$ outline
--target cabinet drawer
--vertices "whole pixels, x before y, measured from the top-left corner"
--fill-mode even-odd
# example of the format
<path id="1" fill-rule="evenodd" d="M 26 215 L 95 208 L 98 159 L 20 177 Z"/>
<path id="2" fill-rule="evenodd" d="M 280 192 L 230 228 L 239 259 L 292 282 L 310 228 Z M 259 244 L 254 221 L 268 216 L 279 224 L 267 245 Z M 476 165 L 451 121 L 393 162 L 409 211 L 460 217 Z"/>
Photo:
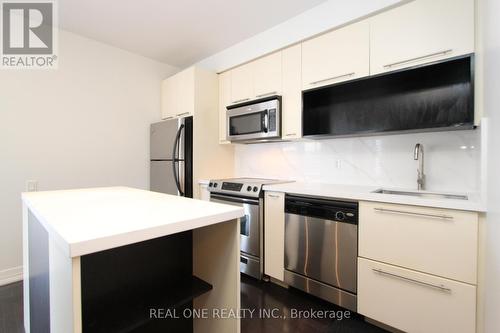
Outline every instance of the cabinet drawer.
<path id="1" fill-rule="evenodd" d="M 475 333 L 476 295 L 476 287 L 468 284 L 449 280 L 365 259 L 358 258 L 358 312 L 372 319 L 410 333 L 441 333 L 445 332 L 464 333 Z"/>
<path id="2" fill-rule="evenodd" d="M 367 202 L 361 202 L 359 216 L 359 256 L 440 276 L 476 285 L 477 278 L 478 218 L 477 213 L 423 207 Z"/>

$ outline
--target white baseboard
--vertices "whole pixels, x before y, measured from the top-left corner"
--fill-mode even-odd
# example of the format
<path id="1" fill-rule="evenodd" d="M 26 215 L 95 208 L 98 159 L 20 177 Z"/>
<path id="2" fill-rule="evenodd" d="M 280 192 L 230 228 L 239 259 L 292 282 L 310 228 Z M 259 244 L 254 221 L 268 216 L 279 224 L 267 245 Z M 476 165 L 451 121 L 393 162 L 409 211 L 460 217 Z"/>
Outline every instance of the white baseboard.
<path id="1" fill-rule="evenodd" d="M 9 284 L 15 282 L 21 281 L 23 278 L 23 267 L 21 266 L 17 266 L 19 267 L 15 267 L 3 270 L 0 271 L 0 286 Z"/>

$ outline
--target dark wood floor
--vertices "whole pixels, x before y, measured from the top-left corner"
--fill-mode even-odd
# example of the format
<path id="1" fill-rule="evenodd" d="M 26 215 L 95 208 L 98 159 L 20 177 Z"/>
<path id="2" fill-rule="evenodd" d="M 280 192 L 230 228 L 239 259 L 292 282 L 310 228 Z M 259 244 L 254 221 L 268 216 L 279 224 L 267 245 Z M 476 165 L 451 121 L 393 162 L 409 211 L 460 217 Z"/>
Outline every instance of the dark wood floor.
<path id="1" fill-rule="evenodd" d="M 312 311 L 346 311 L 340 308 L 294 289 L 288 290 L 270 283 L 260 282 L 248 277 L 242 276 L 241 295 L 241 303 L 242 309 L 255 310 L 252 316 L 249 311 L 242 312 L 246 316 L 241 320 L 242 333 L 313 333 L 381 333 L 385 331 L 365 322 L 362 317 L 351 312 L 351 317 L 340 320 L 331 319 L 291 318 L 292 312 L 305 311 L 300 314 L 306 314 Z M 18 282 L 10 285 L 0 287 L 0 333 L 23 333 L 22 283 Z M 268 316 L 272 315 L 286 317 L 286 320 L 282 318 L 260 318 L 259 309 L 265 309 Z"/>
<path id="2" fill-rule="evenodd" d="M 346 310 L 292 288 L 286 289 L 271 283 L 262 282 L 242 275 L 241 294 L 241 309 L 269 309 L 267 310 L 278 309 L 274 311 L 287 319 L 275 318 L 258 318 L 257 310 L 253 318 L 243 318 L 241 322 L 242 333 L 279 333 L 283 332 L 304 333 L 383 333 L 388 331 L 383 330 L 364 321 L 363 317 L 352 312 L 350 318 L 344 318 L 340 320 L 330 319 L 315 319 L 311 318 L 291 319 L 292 312 L 305 311 L 301 313 L 311 313 L 311 311 L 346 311 Z"/>
<path id="3" fill-rule="evenodd" d="M 22 282 L 20 282 L 0 287 L 0 333 L 20 333 L 24 332 L 23 325 L 23 304 L 22 299 L 23 291 Z"/>

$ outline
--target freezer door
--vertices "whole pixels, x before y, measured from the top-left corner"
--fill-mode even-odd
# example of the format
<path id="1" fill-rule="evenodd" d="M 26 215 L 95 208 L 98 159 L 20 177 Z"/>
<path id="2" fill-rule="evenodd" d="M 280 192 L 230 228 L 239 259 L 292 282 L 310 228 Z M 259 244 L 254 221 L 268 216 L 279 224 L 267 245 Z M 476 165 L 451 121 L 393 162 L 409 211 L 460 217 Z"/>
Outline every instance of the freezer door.
<path id="1" fill-rule="evenodd" d="M 177 195 L 179 194 L 175 181 L 174 177 L 173 168 L 173 164 L 171 160 L 165 161 L 151 161 L 150 168 L 150 187 L 151 191 L 159 192 L 168 194 Z"/>
<path id="2" fill-rule="evenodd" d="M 171 159 L 173 151 L 175 138 L 178 130 L 179 124 L 179 119 L 174 119 L 172 120 L 164 121 L 152 124 L 150 128 L 150 160 L 160 160 Z"/>

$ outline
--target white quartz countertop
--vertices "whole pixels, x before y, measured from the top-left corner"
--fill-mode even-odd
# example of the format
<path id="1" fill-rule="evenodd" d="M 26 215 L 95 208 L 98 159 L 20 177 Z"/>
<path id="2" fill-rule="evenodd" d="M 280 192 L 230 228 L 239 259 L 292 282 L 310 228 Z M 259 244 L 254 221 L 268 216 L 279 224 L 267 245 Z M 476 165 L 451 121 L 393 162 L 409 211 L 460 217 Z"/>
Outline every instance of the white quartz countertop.
<path id="1" fill-rule="evenodd" d="M 402 195 L 371 193 L 381 187 L 331 184 L 296 182 L 282 184 L 270 185 L 264 186 L 264 190 L 268 191 L 283 192 L 291 194 L 302 195 L 317 196 L 331 198 L 390 203 L 440 208 L 461 210 L 482 212 L 486 211 L 485 204 L 481 201 L 480 196 L 476 193 L 457 193 L 468 195 L 468 200 L 450 199 L 443 199 L 425 198 L 406 195 Z M 408 189 L 387 188 L 383 187 L 386 189 L 408 191 Z"/>
<path id="2" fill-rule="evenodd" d="M 243 208 L 148 191 L 125 187 L 99 188 L 23 193 L 22 198 L 24 203 L 44 226 L 50 235 L 66 252 L 69 257 L 76 257 L 108 249 L 198 228 L 238 218 L 244 215 Z"/>

